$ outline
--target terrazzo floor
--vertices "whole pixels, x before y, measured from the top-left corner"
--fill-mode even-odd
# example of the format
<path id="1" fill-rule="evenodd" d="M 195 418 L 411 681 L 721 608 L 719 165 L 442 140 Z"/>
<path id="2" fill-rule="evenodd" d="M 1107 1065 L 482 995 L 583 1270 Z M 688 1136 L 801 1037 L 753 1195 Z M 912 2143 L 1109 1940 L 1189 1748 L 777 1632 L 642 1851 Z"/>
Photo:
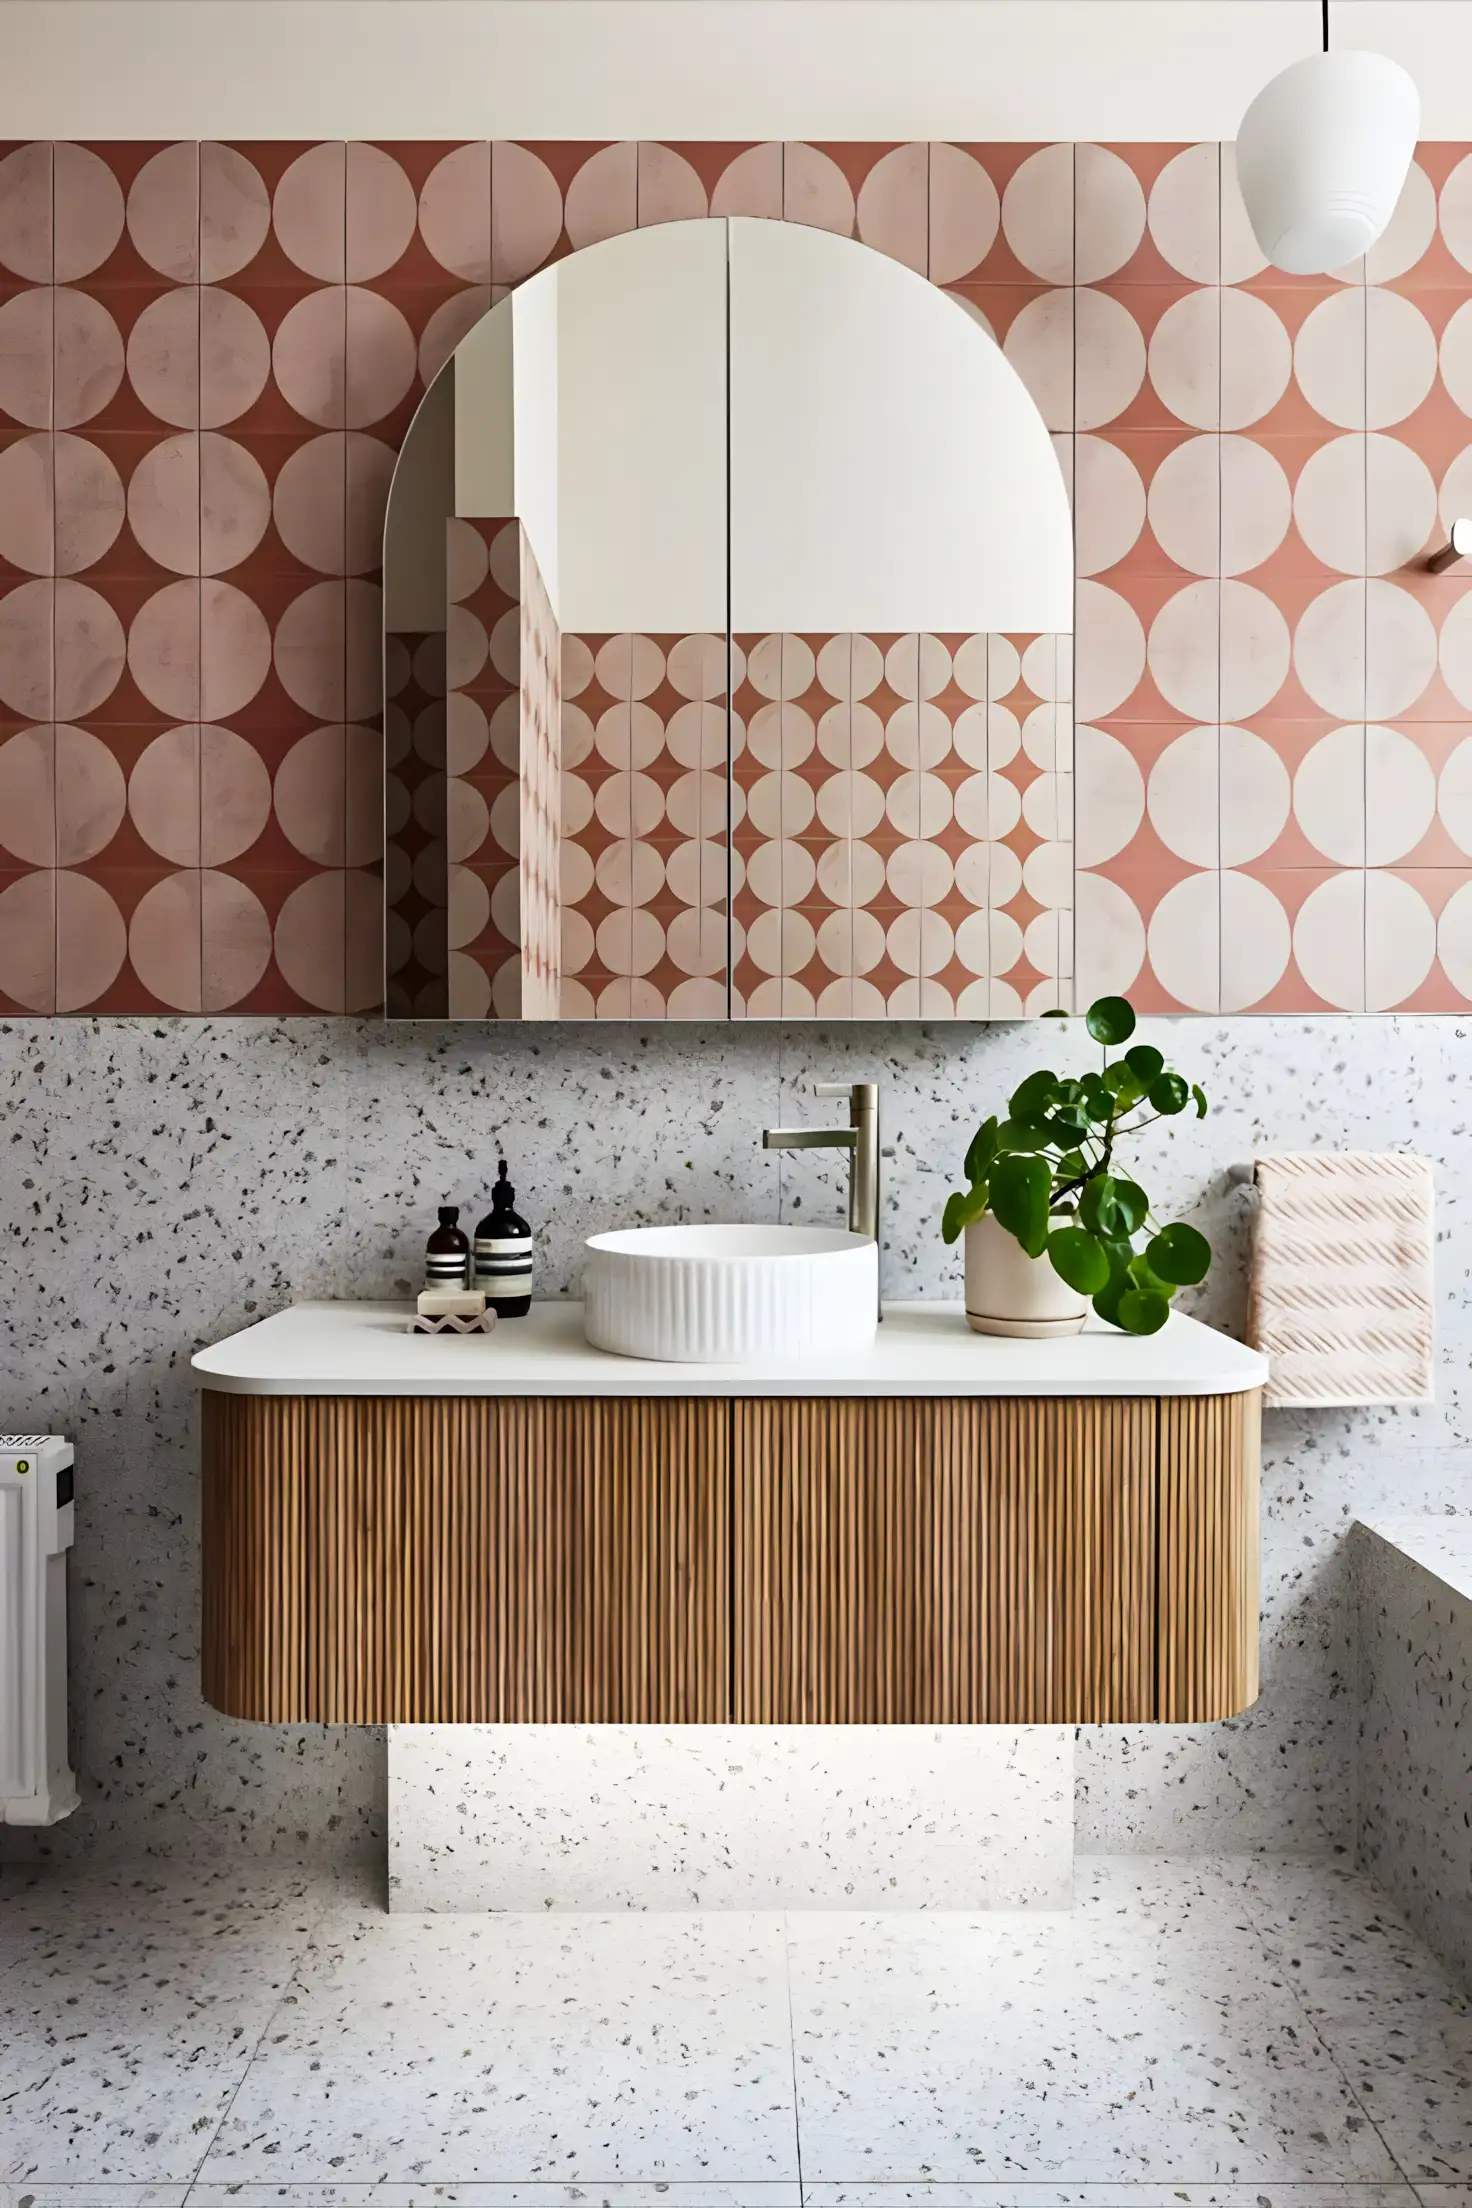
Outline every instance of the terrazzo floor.
<path id="1" fill-rule="evenodd" d="M 902 2208 L 1472 2208 L 1472 2004 L 1365 1878 L 1325 1862 L 1130 1858 L 1083 1861 L 1072 1914 L 387 1916 L 369 1888 L 228 1863 L 192 1871 L 147 1863 L 99 1874 L 0 1872 L 0 2203 L 5 2208 L 645 2208 Z"/>

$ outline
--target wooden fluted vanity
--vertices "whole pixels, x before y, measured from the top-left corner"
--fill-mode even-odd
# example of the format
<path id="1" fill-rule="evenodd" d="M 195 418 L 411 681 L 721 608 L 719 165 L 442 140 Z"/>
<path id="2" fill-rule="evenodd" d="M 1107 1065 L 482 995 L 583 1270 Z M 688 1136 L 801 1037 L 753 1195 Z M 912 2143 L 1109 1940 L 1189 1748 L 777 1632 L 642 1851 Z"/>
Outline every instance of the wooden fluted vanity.
<path id="1" fill-rule="evenodd" d="M 228 1715 L 276 1723 L 1184 1723 L 1231 1716 L 1258 1693 L 1258 1416 L 1264 1360 L 1178 1314 L 1150 1341 L 1099 1330 L 1052 1344 L 993 1341 L 970 1334 L 958 1306 L 890 1306 L 873 1351 L 811 1367 L 696 1367 L 614 1359 L 585 1346 L 578 1304 L 546 1303 L 487 1338 L 408 1337 L 403 1306 L 318 1304 L 281 1313 L 194 1358 L 203 1391 L 204 1694 Z"/>

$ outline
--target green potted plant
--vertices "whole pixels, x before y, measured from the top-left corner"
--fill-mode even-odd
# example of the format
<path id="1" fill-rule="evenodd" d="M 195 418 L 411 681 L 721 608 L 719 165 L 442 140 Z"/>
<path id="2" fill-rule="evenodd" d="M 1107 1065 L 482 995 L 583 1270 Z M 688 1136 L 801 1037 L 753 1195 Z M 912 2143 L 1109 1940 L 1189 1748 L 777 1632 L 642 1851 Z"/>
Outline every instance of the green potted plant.
<path id="1" fill-rule="evenodd" d="M 1204 1279 L 1213 1254 L 1205 1237 L 1189 1224 L 1157 1222 L 1145 1191 L 1122 1171 L 1118 1148 L 1153 1123 L 1193 1107 L 1199 1118 L 1209 1109 L 1204 1092 L 1171 1067 L 1153 1045 L 1131 1042 L 1137 1018 L 1126 998 L 1105 996 L 1088 1008 L 1085 1026 L 1104 1054 L 1101 1069 L 1073 1078 L 1042 1069 L 1028 1076 L 1012 1094 L 1005 1115 L 992 1116 L 979 1128 L 965 1156 L 966 1187 L 947 1198 L 942 1231 L 948 1245 L 964 1235 L 967 1321 L 976 1332 L 1042 1337 L 1081 1331 L 1090 1303 L 1101 1318 L 1131 1334 L 1151 1335 L 1165 1324 L 1175 1289 Z"/>

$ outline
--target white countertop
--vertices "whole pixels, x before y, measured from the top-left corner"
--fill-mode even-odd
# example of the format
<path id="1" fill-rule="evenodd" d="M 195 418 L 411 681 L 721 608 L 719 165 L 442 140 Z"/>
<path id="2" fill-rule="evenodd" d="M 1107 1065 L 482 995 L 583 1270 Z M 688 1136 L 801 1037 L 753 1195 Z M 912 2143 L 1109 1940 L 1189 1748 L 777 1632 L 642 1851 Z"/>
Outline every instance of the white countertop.
<path id="1" fill-rule="evenodd" d="M 191 1362 L 204 1387 L 226 1392 L 267 1395 L 734 1396 L 1201 1396 L 1248 1391 L 1264 1384 L 1268 1368 L 1265 1357 L 1177 1312 L 1153 1338 L 1129 1337 L 1093 1321 L 1079 1336 L 1044 1342 L 984 1337 L 969 1331 L 960 1302 L 888 1304 L 872 1348 L 800 1363 L 697 1365 L 627 1359 L 593 1349 L 584 1340 L 581 1302 L 553 1300 L 534 1304 L 528 1317 L 502 1320 L 490 1336 L 429 1336 L 408 1334 L 409 1303 L 323 1302 L 292 1306 L 197 1354 Z"/>

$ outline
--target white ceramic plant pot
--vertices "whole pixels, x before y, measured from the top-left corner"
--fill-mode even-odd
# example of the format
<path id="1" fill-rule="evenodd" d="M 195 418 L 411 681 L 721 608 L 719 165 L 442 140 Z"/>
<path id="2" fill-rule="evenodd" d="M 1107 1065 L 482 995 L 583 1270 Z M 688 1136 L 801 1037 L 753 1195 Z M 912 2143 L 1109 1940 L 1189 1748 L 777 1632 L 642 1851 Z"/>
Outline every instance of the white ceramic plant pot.
<path id="1" fill-rule="evenodd" d="M 964 1233 L 965 1299 L 968 1326 L 979 1333 L 1025 1338 L 1048 1338 L 1074 1334 L 1084 1329 L 1089 1302 L 1061 1279 L 1046 1256 L 1032 1259 L 989 1212 L 967 1226 Z"/>

